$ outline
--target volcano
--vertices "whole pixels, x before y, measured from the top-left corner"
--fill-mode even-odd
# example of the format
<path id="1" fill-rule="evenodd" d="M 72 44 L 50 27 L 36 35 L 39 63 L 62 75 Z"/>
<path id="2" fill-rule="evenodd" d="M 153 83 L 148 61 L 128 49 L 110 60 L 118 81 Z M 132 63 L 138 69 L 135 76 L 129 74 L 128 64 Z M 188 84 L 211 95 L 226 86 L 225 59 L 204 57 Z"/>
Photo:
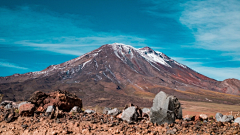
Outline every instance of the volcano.
<path id="1" fill-rule="evenodd" d="M 118 43 L 104 45 L 97 49 L 69 61 L 56 65 L 52 65 L 41 71 L 35 72 L 31 72 L 24 74 L 15 74 L 11 76 L 4 77 L 0 77 L 0 93 L 3 94 L 3 99 L 18 101 L 21 100 L 27 100 L 34 91 L 38 91 L 49 92 L 56 89 L 67 90 L 73 92 L 78 96 L 83 99 L 83 104 L 88 105 L 121 106 L 129 102 L 136 103 L 141 103 L 142 106 L 147 106 L 151 104 L 151 100 L 158 91 L 164 91 L 169 94 L 176 95 L 179 99 L 212 102 L 228 103 L 232 104 L 240 101 L 240 81 L 236 79 L 229 79 L 222 81 L 217 81 L 205 76 L 178 62 L 172 59 L 163 53 L 154 50 L 148 47 L 137 49 L 131 46 Z"/>

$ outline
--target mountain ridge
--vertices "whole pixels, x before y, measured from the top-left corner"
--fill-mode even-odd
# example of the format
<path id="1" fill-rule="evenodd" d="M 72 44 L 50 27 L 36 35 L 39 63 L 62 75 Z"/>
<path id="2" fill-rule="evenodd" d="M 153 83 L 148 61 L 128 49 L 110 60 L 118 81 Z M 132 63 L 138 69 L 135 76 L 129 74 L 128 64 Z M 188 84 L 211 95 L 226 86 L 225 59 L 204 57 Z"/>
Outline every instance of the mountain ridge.
<path id="1" fill-rule="evenodd" d="M 77 93 L 79 97 L 83 97 L 87 95 L 100 96 L 89 92 L 99 93 L 103 92 L 107 95 L 109 94 L 133 97 L 140 98 L 144 97 L 146 99 L 153 96 L 157 92 L 163 89 L 180 94 L 182 97 L 187 98 L 183 93 L 193 88 L 195 91 L 203 89 L 218 92 L 239 95 L 240 88 L 238 84 L 239 80 L 229 81 L 217 81 L 201 74 L 182 64 L 172 59 L 163 53 L 155 51 L 148 47 L 137 49 L 131 46 L 117 43 L 112 44 L 106 44 L 97 49 L 69 61 L 56 65 L 52 65 L 41 71 L 28 73 L 20 75 L 19 73 L 12 76 L 4 77 L 0 77 L 0 93 L 5 94 L 5 99 L 15 98 L 16 101 L 21 99 L 15 94 L 17 89 L 28 95 L 28 91 L 40 90 L 49 91 L 52 89 L 68 89 Z M 81 91 L 84 87 L 85 90 Z"/>

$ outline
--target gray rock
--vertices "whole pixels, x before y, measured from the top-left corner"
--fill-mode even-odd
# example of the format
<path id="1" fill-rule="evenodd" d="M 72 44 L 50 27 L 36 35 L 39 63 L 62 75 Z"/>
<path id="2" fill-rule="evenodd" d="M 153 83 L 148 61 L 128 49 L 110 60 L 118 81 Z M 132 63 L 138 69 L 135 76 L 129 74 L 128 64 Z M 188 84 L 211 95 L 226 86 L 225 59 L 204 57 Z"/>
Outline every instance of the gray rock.
<path id="1" fill-rule="evenodd" d="M 108 111 L 112 109 L 111 108 L 105 107 L 103 110 L 103 114 L 108 114 Z"/>
<path id="2" fill-rule="evenodd" d="M 150 109 L 148 108 L 143 108 L 142 110 L 142 114 L 143 113 L 149 114 L 150 113 Z"/>
<path id="3" fill-rule="evenodd" d="M 234 121 L 234 123 L 239 123 L 240 125 L 240 117 L 237 117 Z"/>
<path id="4" fill-rule="evenodd" d="M 149 117 L 150 111 L 150 109 L 148 108 L 143 108 L 142 111 L 142 117 Z"/>
<path id="5" fill-rule="evenodd" d="M 122 112 L 122 114 L 121 119 L 126 121 L 130 123 L 130 122 L 137 121 L 138 120 L 138 116 L 137 109 L 135 106 L 130 106 L 132 107 L 129 107 Z"/>
<path id="6" fill-rule="evenodd" d="M 218 112 L 219 113 L 216 113 L 215 117 L 216 121 L 221 121 L 221 119 L 223 116 L 223 114 L 222 114 Z"/>
<path id="7" fill-rule="evenodd" d="M 70 112 L 78 113 L 82 111 L 80 107 L 78 106 L 74 106 L 71 110 Z"/>
<path id="8" fill-rule="evenodd" d="M 11 108 L 18 109 L 18 104 L 16 102 L 13 102 L 13 101 L 7 101 L 7 100 L 4 101 L 3 102 L 1 102 L 0 106 L 3 106 L 6 107 L 5 109 L 9 108 L 10 110 Z M 11 108 L 9 108 L 11 104 Z M 5 106 L 9 105 L 8 107 Z"/>
<path id="9" fill-rule="evenodd" d="M 182 108 L 181 105 L 178 111 L 178 114 L 176 116 L 177 119 L 182 119 Z M 180 104 L 180 103 L 179 102 L 179 104 Z"/>
<path id="10" fill-rule="evenodd" d="M 83 112 L 85 113 L 89 113 L 87 114 L 95 113 L 95 111 L 88 109 Z"/>
<path id="11" fill-rule="evenodd" d="M 18 106 L 18 111 L 20 107 L 21 106 L 25 104 L 30 103 L 31 105 L 31 102 L 24 101 L 24 102 L 19 103 Z"/>
<path id="12" fill-rule="evenodd" d="M 46 112 L 46 113 L 50 113 L 54 111 L 55 109 L 55 107 L 53 106 L 48 106 Z"/>
<path id="13" fill-rule="evenodd" d="M 0 106 L 5 106 L 9 104 L 12 104 L 13 101 L 9 101 L 5 100 L 6 101 L 1 102 Z"/>
<path id="14" fill-rule="evenodd" d="M 29 126 L 25 124 L 26 125 L 21 125 L 22 128 L 27 128 Z"/>
<path id="15" fill-rule="evenodd" d="M 191 119 L 190 115 L 185 115 L 183 118 L 184 121 L 191 121 Z"/>
<path id="16" fill-rule="evenodd" d="M 120 110 L 116 108 L 113 108 L 115 109 L 109 110 L 107 114 L 110 115 L 117 116 L 120 112 L 121 114 L 121 110 Z"/>
<path id="17" fill-rule="evenodd" d="M 215 117 L 217 121 L 224 122 L 229 122 L 235 118 L 231 115 L 223 115 L 220 113 L 216 113 Z"/>
<path id="18" fill-rule="evenodd" d="M 176 118 L 182 118 L 182 109 L 180 103 L 176 97 L 171 95 L 167 95 L 165 92 L 161 91 L 155 97 L 153 101 L 153 105 L 150 110 L 150 119 L 152 123 L 156 123 L 160 125 L 166 123 L 170 124 L 174 122 Z"/>
<path id="19" fill-rule="evenodd" d="M 8 104 L 3 108 L 8 109 L 12 109 L 12 106 L 10 102 L 9 104 Z"/>
<path id="20" fill-rule="evenodd" d="M 221 122 L 230 122 L 235 118 L 231 115 L 223 115 L 222 119 L 221 117 Z"/>

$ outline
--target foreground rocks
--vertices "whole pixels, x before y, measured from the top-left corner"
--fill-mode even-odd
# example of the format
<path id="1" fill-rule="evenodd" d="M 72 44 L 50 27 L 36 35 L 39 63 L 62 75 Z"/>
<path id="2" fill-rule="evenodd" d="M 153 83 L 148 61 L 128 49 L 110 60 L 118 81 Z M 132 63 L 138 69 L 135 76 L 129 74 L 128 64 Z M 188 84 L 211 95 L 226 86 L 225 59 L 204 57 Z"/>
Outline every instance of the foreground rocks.
<path id="1" fill-rule="evenodd" d="M 28 135 L 43 134 L 50 135 L 79 134 L 89 134 L 93 135 L 104 134 L 122 134 L 129 135 L 127 134 L 140 135 L 144 134 L 146 135 L 169 134 L 186 134 L 191 135 L 204 134 L 208 135 L 213 134 L 226 134 L 233 135 L 240 134 L 240 129 L 239 124 L 228 122 L 218 122 L 214 119 L 208 119 L 206 122 L 198 120 L 196 121 L 191 121 L 177 120 L 170 124 L 165 123 L 160 125 L 151 123 L 149 118 L 144 118 L 140 120 L 130 123 L 121 119 L 105 114 L 94 113 L 90 114 L 82 112 L 81 113 L 71 114 L 64 112 L 62 116 L 64 116 L 54 119 L 49 119 L 49 117 L 43 114 L 36 114 L 31 117 L 19 117 L 15 120 L 11 122 L 2 121 L 0 124 L 0 134 L 3 135 L 15 134 Z M 129 108 L 134 108 L 133 106 Z"/>
<path id="2" fill-rule="evenodd" d="M 187 115 L 182 118 L 181 106 L 176 97 L 161 92 L 155 97 L 152 109 L 147 108 L 143 109 L 133 104 L 126 105 L 122 111 L 117 108 L 112 109 L 106 107 L 101 114 L 90 109 L 83 110 L 80 106 L 74 106 L 80 103 L 80 100 L 68 93 L 68 94 L 58 91 L 51 94 L 36 92 L 29 102 L 25 102 L 20 104 L 14 108 L 9 106 L 5 107 L 9 104 L 5 103 L 0 107 L 0 134 L 6 135 L 13 134 L 33 135 L 37 134 L 52 135 L 79 134 L 89 134 L 93 135 L 104 134 L 125 134 L 123 135 L 134 134 L 139 135 L 144 134 L 148 135 L 169 134 L 187 134 L 191 135 L 193 134 L 197 135 L 202 134 L 240 134 L 240 126 L 239 128 L 240 116 L 234 120 L 233 116 L 229 115 L 225 116 L 218 112 L 215 117 L 209 117 L 205 114 L 203 114 L 192 116 Z M 72 108 L 64 107 L 66 103 L 73 107 Z M 69 100 L 69 96 L 74 99 Z M 219 121 L 225 119 L 225 122 Z M 49 105 L 45 108 L 46 103 Z M 75 102 L 69 102 L 67 101 L 77 101 Z M 64 108 L 66 110 L 60 110 Z"/>
<path id="3" fill-rule="evenodd" d="M 182 117 L 182 109 L 180 103 L 176 97 L 171 95 L 168 95 L 162 91 L 155 96 L 155 97 L 153 101 L 153 105 L 150 111 L 150 118 L 152 123 L 162 124 L 166 123 L 170 124 L 174 122 L 176 118 L 181 119 Z"/>

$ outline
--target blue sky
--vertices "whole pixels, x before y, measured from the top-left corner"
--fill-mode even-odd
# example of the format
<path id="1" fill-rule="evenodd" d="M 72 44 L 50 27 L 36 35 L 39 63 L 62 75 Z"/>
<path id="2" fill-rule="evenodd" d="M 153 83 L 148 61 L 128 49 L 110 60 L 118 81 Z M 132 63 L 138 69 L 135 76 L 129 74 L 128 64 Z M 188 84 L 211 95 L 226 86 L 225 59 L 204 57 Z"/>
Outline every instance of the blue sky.
<path id="1" fill-rule="evenodd" d="M 105 44 L 118 42 L 131 45 L 137 48 L 148 46 L 167 55 L 181 63 L 186 65 L 200 73 L 217 80 L 223 80 L 229 78 L 235 78 L 240 79 L 240 0 L 230 0 L 226 1 L 218 0 L 203 0 L 199 1 L 177 0 L 103 0 L 73 0 L 69 1 L 65 0 L 53 0 L 49 1 L 43 0 L 9 0 L 7 1 L 0 1 L 0 76 L 7 76 L 16 73 L 23 73 L 42 70 L 53 64 L 58 64 L 74 58 L 97 48 Z"/>

